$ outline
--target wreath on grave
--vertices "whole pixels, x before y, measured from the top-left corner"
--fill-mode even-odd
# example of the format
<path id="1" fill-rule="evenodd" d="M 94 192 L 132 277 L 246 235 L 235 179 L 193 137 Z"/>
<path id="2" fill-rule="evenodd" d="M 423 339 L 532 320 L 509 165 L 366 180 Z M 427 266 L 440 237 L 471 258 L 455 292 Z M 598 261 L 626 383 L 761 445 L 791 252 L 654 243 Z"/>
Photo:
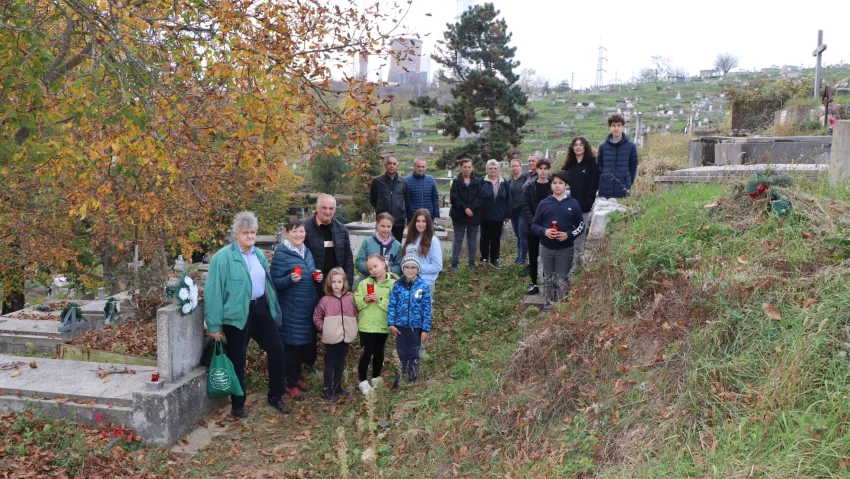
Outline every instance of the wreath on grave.
<path id="1" fill-rule="evenodd" d="M 771 210 L 775 212 L 781 217 L 788 215 L 792 210 L 791 200 L 786 196 L 781 194 L 775 189 L 771 189 L 771 187 L 790 187 L 794 185 L 794 179 L 786 173 L 770 169 L 758 172 L 746 183 L 745 191 L 752 200 L 756 200 L 763 196 L 768 199 Z"/>
<path id="2" fill-rule="evenodd" d="M 198 302 L 199 292 L 197 287 L 192 279 L 188 274 L 184 274 L 178 284 L 178 288 L 177 298 L 180 305 L 180 313 L 184 316 L 189 314 L 196 309 Z"/>

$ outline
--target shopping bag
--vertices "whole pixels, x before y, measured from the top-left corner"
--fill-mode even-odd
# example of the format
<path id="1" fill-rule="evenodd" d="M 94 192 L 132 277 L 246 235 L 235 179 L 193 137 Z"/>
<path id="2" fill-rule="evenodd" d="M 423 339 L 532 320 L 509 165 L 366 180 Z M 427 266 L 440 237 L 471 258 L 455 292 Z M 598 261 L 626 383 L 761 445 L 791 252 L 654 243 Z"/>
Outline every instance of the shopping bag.
<path id="1" fill-rule="evenodd" d="M 207 386 L 207 390 L 209 398 L 216 398 L 231 395 L 242 396 L 244 393 L 239 382 L 234 370 L 232 363 L 224 352 L 221 341 L 215 341 L 214 350 L 208 371 Z"/>

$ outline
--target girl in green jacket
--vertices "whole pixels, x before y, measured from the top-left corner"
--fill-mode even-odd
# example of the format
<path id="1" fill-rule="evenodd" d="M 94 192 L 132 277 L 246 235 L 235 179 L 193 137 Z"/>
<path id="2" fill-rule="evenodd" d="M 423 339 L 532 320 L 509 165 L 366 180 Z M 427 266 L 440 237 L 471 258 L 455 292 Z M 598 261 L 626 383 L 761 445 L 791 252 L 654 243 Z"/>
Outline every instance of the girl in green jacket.
<path id="1" fill-rule="evenodd" d="M 387 324 L 388 318 L 388 308 L 390 293 L 398 277 L 389 271 L 385 256 L 378 254 L 371 254 L 366 261 L 370 277 L 359 283 L 354 299 L 359 312 L 359 322 L 360 342 L 363 347 L 363 352 L 358 363 L 359 385 L 360 391 L 365 395 L 374 387 L 376 387 L 382 371 L 385 345 L 389 332 Z M 373 365 L 371 381 L 367 381 L 367 374 L 370 361 Z"/>

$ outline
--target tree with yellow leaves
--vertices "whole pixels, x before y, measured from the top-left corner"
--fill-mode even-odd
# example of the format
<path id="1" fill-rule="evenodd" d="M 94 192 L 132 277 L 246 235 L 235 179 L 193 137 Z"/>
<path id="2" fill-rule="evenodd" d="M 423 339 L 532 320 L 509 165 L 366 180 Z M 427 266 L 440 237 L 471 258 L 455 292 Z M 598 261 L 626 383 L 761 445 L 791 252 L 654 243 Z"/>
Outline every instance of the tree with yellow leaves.
<path id="1" fill-rule="evenodd" d="M 177 248 L 188 255 L 198 244 L 220 237 L 225 219 L 248 197 L 270 191 L 292 191 L 299 181 L 285 162 L 328 151 L 343 152 L 376 139 L 382 122 L 375 86 L 361 78 L 344 78 L 344 89 L 331 89 L 331 73 L 342 70 L 355 54 L 387 54 L 392 28 L 383 33 L 377 28 L 390 20 L 377 6 L 359 10 L 354 1 L 329 3 L 291 0 L 8 0 L 0 2 L 0 185 L 0 280 L 7 292 L 21 289 L 23 278 L 52 271 L 66 271 L 98 280 L 128 257 L 125 244 L 137 226 L 145 255 Z"/>

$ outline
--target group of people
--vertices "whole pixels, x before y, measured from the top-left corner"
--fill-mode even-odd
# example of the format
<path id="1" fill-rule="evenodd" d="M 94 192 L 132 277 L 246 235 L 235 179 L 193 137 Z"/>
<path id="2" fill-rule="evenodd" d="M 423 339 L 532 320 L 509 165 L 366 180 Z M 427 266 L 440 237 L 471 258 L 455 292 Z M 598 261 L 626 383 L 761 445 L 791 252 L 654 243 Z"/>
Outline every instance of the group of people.
<path id="1" fill-rule="evenodd" d="M 595 154 L 587 138 L 577 137 L 570 142 L 565 162 L 559 171 L 552 172 L 552 162 L 536 154 L 528 156 L 528 173 L 523 173 L 518 154 L 510 161 L 511 177 L 507 180 L 500 178 L 498 161 L 487 161 L 487 175 L 480 179 L 473 175 L 472 160 L 460 159 L 460 172 L 452 183 L 450 215 L 454 231 L 451 271 L 457 270 L 464 239 L 467 243 L 468 269 L 476 270 L 476 248 L 480 248 L 480 265 L 500 269 L 500 241 L 503 226 L 510 221 L 516 240 L 517 255 L 513 263 L 522 266 L 529 261 L 520 274 L 531 276 L 527 294 L 539 294 L 538 261 L 542 261 L 547 307 L 563 298 L 568 288 L 568 278 L 581 261 L 590 212 L 597 198 L 621 198 L 628 195 L 637 172 L 638 157 L 636 145 L 624 134 L 625 118 L 616 113 L 608 118 L 609 134 Z"/>
<path id="2" fill-rule="evenodd" d="M 286 414 L 292 409 L 283 400 L 284 394 L 301 401 L 310 389 L 302 371 L 314 372 L 320 332 L 325 354 L 323 397 L 331 402 L 350 396 L 343 386 L 344 367 L 350 345 L 359 337 L 362 351 L 358 364 L 359 389 L 364 395 L 380 384 L 388 335 L 393 334 L 401 366 L 392 385 L 396 388 L 404 374 L 410 382 L 418 380 L 420 348 L 431 329 L 431 300 L 437 278 L 442 269 L 442 252 L 429 211 L 423 207 L 413 212 L 403 244 L 393 236 L 395 218 L 386 212 L 377 215 L 376 233 L 361 245 L 355 262 L 347 229 L 335 218 L 336 200 L 332 195 L 323 194 L 318 197 L 315 215 L 302 221 L 292 221 L 285 226 L 285 238 L 275 250 L 270 265 L 262 251 L 255 246 L 259 219 L 251 212 L 239 212 L 233 221 L 234 242 L 212 256 L 205 289 L 205 322 L 210 336 L 218 342 L 223 334 L 227 342 L 227 353 L 243 391 L 245 387 L 245 367 L 248 342 L 252 338 L 267 355 L 269 389 L 267 399 L 270 406 Z M 231 415 L 246 418 L 245 396 L 231 396 Z"/>
<path id="3" fill-rule="evenodd" d="M 325 351 L 323 395 L 330 402 L 349 395 L 343 387 L 342 376 L 349 347 L 359 335 L 362 351 L 358 363 L 359 390 L 365 395 L 380 384 L 387 338 L 393 334 L 402 370 L 396 371 L 394 388 L 405 374 L 409 382 L 418 380 L 420 350 L 431 329 L 434 288 L 443 267 L 442 248 L 435 234 L 434 219 L 440 216 L 436 180 L 425 173 L 425 158 L 415 159 L 413 174 L 405 179 L 398 174 L 399 161 L 391 156 L 384 162 L 385 173 L 372 180 L 369 199 L 376 212 L 376 233 L 362 242 L 355 261 L 347 228 L 335 218 L 336 201 L 330 194 L 319 195 L 314 216 L 285 225 L 286 239 L 276 248 L 271 264 L 255 245 L 258 221 L 252 212 L 237 213 L 233 225 L 234 241 L 212 257 L 205 290 L 205 322 L 213 340 L 226 336 L 228 356 L 244 392 L 247 345 L 252 337 L 267 354 L 269 382 L 268 404 L 284 413 L 292 410 L 283 400 L 284 394 L 300 401 L 309 389 L 301 371 L 314 371 L 320 332 Z M 457 271 L 461 249 L 466 238 L 469 270 L 476 270 L 477 247 L 481 252 L 480 265 L 500 269 L 501 232 L 509 221 L 517 238 L 517 265 L 529 264 L 520 272 L 532 278 L 527 294 L 538 294 L 538 257 L 543 266 L 547 306 L 565 297 L 572 268 L 580 261 L 589 214 L 596 199 L 626 197 L 636 176 L 638 158 L 635 144 L 622 132 L 626 121 L 617 113 L 608 119 L 610 133 L 595 154 L 586 138 L 575 138 L 570 144 L 565 165 L 553 174 L 551 161 L 534 154 L 529 157 L 526 175 L 517 156 L 510 162 L 512 175 L 507 181 L 500 176 L 498 161 L 489 160 L 485 178 L 474 177 L 472 160 L 460 159 L 460 173 L 452 183 L 450 216 L 454 232 L 450 271 Z M 244 396 L 231 396 L 232 416 L 247 418 Z"/>

